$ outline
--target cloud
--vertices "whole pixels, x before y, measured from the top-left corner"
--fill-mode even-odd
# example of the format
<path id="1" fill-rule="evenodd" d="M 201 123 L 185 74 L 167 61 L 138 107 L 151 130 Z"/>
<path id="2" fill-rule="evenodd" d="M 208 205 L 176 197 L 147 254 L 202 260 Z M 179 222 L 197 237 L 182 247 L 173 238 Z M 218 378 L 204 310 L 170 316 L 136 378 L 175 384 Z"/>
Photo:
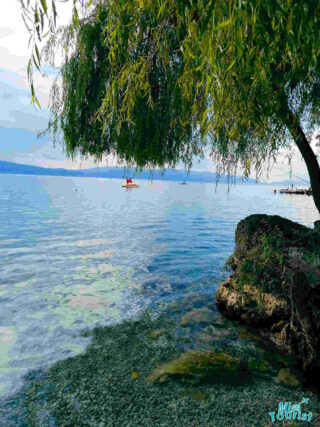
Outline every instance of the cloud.
<path id="1" fill-rule="evenodd" d="M 28 63 L 29 58 L 27 57 L 21 58 L 11 54 L 8 49 L 0 46 L 0 55 L 2 63 L 6 65 L 6 68 L 0 68 L 0 82 L 6 83 L 13 88 L 19 88 L 25 90 L 30 100 L 31 96 L 30 83 L 27 78 L 27 70 L 26 66 Z M 49 94 L 54 80 L 59 73 L 59 71 L 47 66 L 43 66 L 42 68 L 44 75 L 43 75 L 38 71 L 34 69 L 33 75 L 34 85 L 36 94 L 42 107 L 48 107 L 49 103 Z"/>
<path id="2" fill-rule="evenodd" d="M 0 153 L 2 157 L 6 156 L 8 154 L 12 155 L 17 152 L 22 153 L 30 153 L 36 151 L 40 146 L 45 144 L 47 142 L 43 139 L 37 139 L 37 137 L 34 133 L 20 129 L 16 129 L 0 128 L 0 138 L 1 142 L 0 149 Z"/>
<path id="3" fill-rule="evenodd" d="M 7 92 L 3 91 L 5 92 L 0 93 L 0 98 L 5 99 L 15 98 L 14 97 L 14 95 L 12 93 L 8 92 Z"/>
<path id="4" fill-rule="evenodd" d="M 52 141 L 47 137 L 39 139 L 35 133 L 21 129 L 5 128 L 0 128 L 0 158 L 7 161 L 25 164 L 53 168 L 63 168 L 70 169 L 91 168 L 97 166 L 93 158 L 82 159 L 77 157 L 74 161 L 66 157 L 63 146 L 59 144 L 54 145 Z M 118 163 L 110 156 L 100 163 L 100 166 L 114 166 Z"/>
<path id="5" fill-rule="evenodd" d="M 0 81 L 6 83 L 12 87 L 17 88 L 22 88 L 26 89 L 27 85 L 23 76 L 22 76 L 16 72 L 11 71 L 7 69 L 1 68 L 0 71 Z M 0 55 L 3 59 L 2 51 L 7 49 L 0 48 Z"/>
<path id="6" fill-rule="evenodd" d="M 3 39 L 9 36 L 13 33 L 14 33 L 14 29 L 5 27 L 4 26 L 0 26 L 0 39 Z"/>
<path id="7" fill-rule="evenodd" d="M 46 129 L 48 124 L 48 120 L 44 118 L 31 113 L 17 110 L 11 110 L 9 113 L 10 118 L 6 120 L 0 120 L 0 126 L 8 128 L 21 129 L 26 130 L 33 131 L 37 133 Z"/>
<path id="8" fill-rule="evenodd" d="M 36 133 L 47 128 L 49 116 L 49 110 L 45 108 L 41 110 L 35 108 L 34 106 L 30 105 L 30 96 L 28 90 L 19 87 L 15 85 L 16 74 L 0 70 L 0 127 L 22 129 Z"/>

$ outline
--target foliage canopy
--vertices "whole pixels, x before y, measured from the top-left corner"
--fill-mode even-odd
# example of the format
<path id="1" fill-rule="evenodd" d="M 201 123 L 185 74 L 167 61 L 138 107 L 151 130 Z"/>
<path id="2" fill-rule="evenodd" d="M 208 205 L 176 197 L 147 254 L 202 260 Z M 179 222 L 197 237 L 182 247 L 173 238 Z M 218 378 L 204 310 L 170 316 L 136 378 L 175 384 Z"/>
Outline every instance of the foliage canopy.
<path id="1" fill-rule="evenodd" d="M 157 24 L 149 25 L 153 18 L 144 13 L 139 16 L 140 35 L 133 48 L 129 45 L 132 28 L 124 14 L 121 21 L 121 45 L 112 46 L 104 37 L 106 27 L 112 20 L 108 8 L 98 6 L 94 22 L 83 23 L 77 32 L 75 51 L 65 63 L 62 69 L 63 87 L 62 104 L 57 103 L 57 109 L 53 110 L 55 115 L 55 124 L 61 126 L 68 151 L 73 154 L 77 149 L 83 154 L 90 154 L 99 158 L 104 154 L 115 153 L 120 159 L 129 163 L 133 161 L 141 167 L 147 164 L 164 166 L 165 163 L 174 166 L 179 158 L 191 163 L 192 155 L 200 153 L 199 138 L 194 130 L 192 118 L 192 102 L 184 98 L 178 80 L 183 72 L 183 58 L 180 52 L 175 29 L 171 26 L 166 26 L 166 39 L 171 48 L 168 52 L 167 65 L 163 65 L 162 51 L 156 49 L 150 54 L 152 32 Z"/>

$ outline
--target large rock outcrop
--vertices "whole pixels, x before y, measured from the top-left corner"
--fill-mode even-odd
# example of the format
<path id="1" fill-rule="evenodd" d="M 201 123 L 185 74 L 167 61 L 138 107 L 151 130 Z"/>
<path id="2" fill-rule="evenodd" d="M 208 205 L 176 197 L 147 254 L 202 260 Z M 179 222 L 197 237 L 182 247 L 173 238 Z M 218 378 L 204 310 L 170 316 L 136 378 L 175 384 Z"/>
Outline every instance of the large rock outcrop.
<path id="1" fill-rule="evenodd" d="M 295 356 L 298 365 L 302 370 L 307 381 L 311 382 L 320 371 L 320 232 L 318 224 L 312 229 L 278 216 L 258 215 L 252 215 L 239 222 L 235 235 L 236 244 L 233 256 L 227 261 L 234 273 L 218 288 L 216 300 L 219 310 L 229 317 L 258 328 L 262 336 L 271 340 L 277 345 Z"/>

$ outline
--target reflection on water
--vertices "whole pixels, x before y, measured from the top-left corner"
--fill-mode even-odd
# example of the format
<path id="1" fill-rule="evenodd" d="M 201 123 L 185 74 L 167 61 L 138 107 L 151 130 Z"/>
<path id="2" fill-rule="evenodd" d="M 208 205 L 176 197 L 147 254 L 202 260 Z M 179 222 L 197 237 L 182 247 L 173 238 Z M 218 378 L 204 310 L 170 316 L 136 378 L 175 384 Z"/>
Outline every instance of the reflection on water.
<path id="1" fill-rule="evenodd" d="M 309 226 L 319 218 L 311 197 L 274 194 L 271 187 L 260 185 L 240 185 L 231 188 L 228 194 L 226 185 L 193 183 L 183 187 L 174 182 L 154 182 L 140 181 L 140 188 L 130 193 L 121 188 L 121 180 L 59 177 L 43 177 L 0 175 L 0 221 L 1 225 L 0 250 L 0 394 L 5 398 L 19 389 L 23 383 L 23 375 L 32 369 L 49 366 L 55 361 L 81 352 L 91 339 L 82 336 L 82 332 L 97 325 L 108 325 L 133 316 L 148 306 L 155 308 L 164 302 L 173 301 L 191 291 L 207 295 L 207 299 L 213 299 L 221 276 L 221 270 L 226 258 L 233 252 L 235 227 L 240 220 L 253 213 L 263 213 L 283 216 Z"/>
<path id="2" fill-rule="evenodd" d="M 294 220 L 298 222 L 308 226 L 312 226 L 315 221 L 320 219 L 319 213 L 317 211 L 315 207 L 313 197 L 304 195 L 280 194 L 276 194 L 275 196 L 280 198 L 280 199 L 285 206 L 285 210 L 289 209 L 293 211 Z"/>
<path id="3" fill-rule="evenodd" d="M 99 244 L 110 243 L 107 240 L 103 239 L 98 239 L 94 240 L 89 240 L 79 241 L 72 243 L 76 246 L 95 246 Z"/>

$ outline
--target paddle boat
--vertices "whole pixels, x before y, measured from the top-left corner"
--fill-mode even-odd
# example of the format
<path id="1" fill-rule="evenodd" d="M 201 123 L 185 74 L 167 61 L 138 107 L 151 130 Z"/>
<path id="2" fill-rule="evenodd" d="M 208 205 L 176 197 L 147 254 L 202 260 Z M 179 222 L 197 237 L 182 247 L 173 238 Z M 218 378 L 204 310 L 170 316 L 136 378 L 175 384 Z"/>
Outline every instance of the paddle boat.
<path id="1" fill-rule="evenodd" d="M 126 184 L 122 185 L 122 187 L 127 188 L 137 188 L 140 186 L 137 184 L 133 184 L 133 183 L 131 178 L 127 178 L 126 176 L 125 180 L 126 178 Z"/>
<path id="2" fill-rule="evenodd" d="M 128 184 L 122 185 L 122 187 L 127 188 L 137 188 L 140 186 L 137 184 L 133 184 L 132 183 Z"/>

